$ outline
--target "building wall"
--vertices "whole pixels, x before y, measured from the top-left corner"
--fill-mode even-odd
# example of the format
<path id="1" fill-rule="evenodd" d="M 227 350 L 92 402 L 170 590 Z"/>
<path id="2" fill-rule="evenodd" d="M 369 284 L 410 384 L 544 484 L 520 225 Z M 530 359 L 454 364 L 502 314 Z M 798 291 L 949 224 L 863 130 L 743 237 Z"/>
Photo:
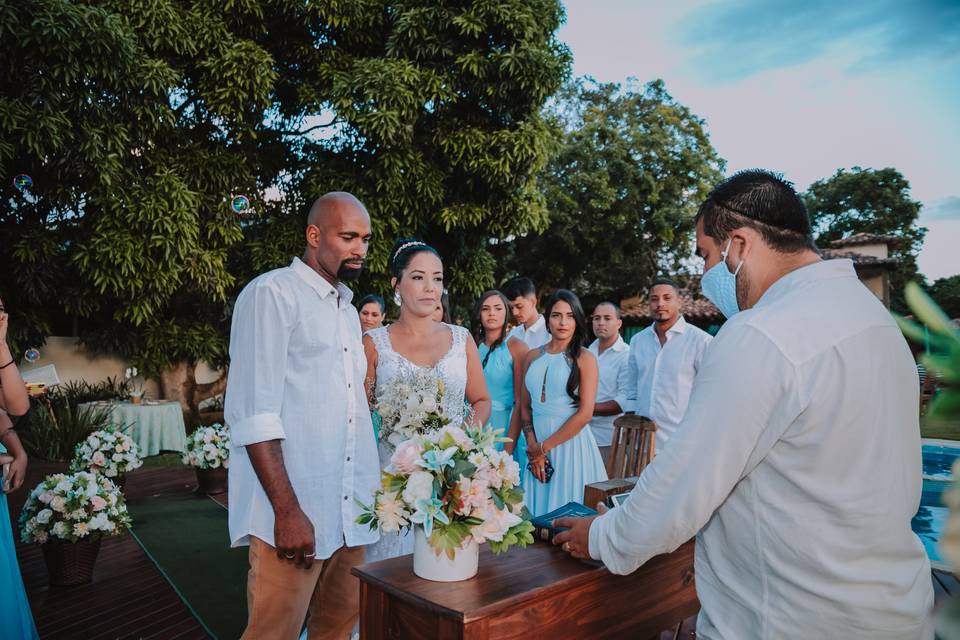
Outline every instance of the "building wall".
<path id="1" fill-rule="evenodd" d="M 849 251 L 861 255 L 885 259 L 889 257 L 889 249 L 887 243 L 879 243 L 875 244 L 870 244 L 854 245 L 846 247 L 837 247 L 844 251 Z"/>
<path id="2" fill-rule="evenodd" d="M 55 364 L 61 382 L 84 381 L 93 384 L 104 381 L 111 377 L 123 379 L 125 370 L 131 366 L 129 362 L 119 357 L 111 356 L 93 356 L 81 345 L 76 337 L 57 336 L 48 338 L 43 346 L 38 348 L 42 356 L 35 364 L 21 363 L 20 371 L 26 371 L 50 364 Z M 217 379 L 218 373 L 202 362 L 197 368 L 196 374 L 198 383 L 212 382 Z M 149 398 L 160 399 L 159 387 L 153 379 L 145 381 L 144 390 Z"/>

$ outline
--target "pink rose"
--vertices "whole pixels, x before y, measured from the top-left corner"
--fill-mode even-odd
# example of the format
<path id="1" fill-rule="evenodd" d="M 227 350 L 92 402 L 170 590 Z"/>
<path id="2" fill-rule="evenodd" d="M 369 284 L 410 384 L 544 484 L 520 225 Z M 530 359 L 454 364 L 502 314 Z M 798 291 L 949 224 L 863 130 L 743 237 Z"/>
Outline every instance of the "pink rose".
<path id="1" fill-rule="evenodd" d="M 107 506 L 107 502 L 103 498 L 98 495 L 94 495 L 91 499 L 91 504 L 95 512 L 103 509 Z"/>
<path id="2" fill-rule="evenodd" d="M 391 464 L 396 471 L 405 474 L 410 474 L 419 469 L 415 462 L 421 458 L 422 452 L 418 444 L 413 440 L 408 440 L 399 444 L 391 459 Z"/>
<path id="3" fill-rule="evenodd" d="M 100 451 L 96 451 L 91 457 L 91 461 L 94 465 L 99 466 L 103 466 L 106 460 L 104 454 Z"/>

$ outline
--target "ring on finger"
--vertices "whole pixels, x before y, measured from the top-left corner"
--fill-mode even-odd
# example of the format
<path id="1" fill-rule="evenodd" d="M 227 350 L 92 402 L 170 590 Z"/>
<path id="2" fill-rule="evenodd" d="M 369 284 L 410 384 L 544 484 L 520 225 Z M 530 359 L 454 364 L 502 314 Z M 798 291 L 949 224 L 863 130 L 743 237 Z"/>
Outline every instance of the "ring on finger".
<path id="1" fill-rule="evenodd" d="M 285 554 L 284 553 L 284 557 L 289 560 L 291 560 L 295 558 L 295 554 L 289 554 L 291 555 Z"/>
<path id="2" fill-rule="evenodd" d="M 316 555 L 316 553 L 310 553 L 308 554 L 304 554 L 304 557 L 307 558 L 314 558 Z"/>

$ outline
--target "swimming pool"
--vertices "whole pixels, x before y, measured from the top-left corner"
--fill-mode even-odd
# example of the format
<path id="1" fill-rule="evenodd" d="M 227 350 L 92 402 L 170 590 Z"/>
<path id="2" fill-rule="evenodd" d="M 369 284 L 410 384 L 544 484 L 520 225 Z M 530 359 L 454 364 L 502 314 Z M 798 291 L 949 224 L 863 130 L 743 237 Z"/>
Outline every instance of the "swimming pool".
<path id="1" fill-rule="evenodd" d="M 949 486 L 952 479 L 951 467 L 954 461 L 960 454 L 960 443 L 949 441 L 924 439 L 922 445 L 923 473 L 923 486 L 920 506 L 911 523 L 913 530 L 923 542 L 932 566 L 937 569 L 949 570 L 949 567 L 942 557 L 938 546 L 939 540 L 947 519 L 949 511 L 942 503 L 942 494 Z"/>

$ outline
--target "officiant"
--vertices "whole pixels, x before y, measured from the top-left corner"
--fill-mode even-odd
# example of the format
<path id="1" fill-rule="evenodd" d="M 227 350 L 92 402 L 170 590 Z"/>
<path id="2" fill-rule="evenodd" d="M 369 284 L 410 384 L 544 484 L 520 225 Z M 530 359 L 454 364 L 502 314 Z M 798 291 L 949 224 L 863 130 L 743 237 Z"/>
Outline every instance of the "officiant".
<path id="1" fill-rule="evenodd" d="M 342 281 L 356 278 L 361 273 L 371 234 L 370 216 L 361 202 L 348 193 L 328 193 L 315 202 L 307 218 L 305 254 L 287 266 L 259 276 L 245 287 L 235 305 L 230 341 L 231 368 L 225 401 L 225 418 L 231 429 L 229 496 L 229 527 L 232 546 L 249 545 L 248 624 L 243 638 L 298 638 L 309 611 L 308 634 L 311 640 L 348 638 L 359 613 L 359 582 L 349 571 L 364 561 L 364 545 L 377 541 L 378 533 L 355 523 L 360 512 L 356 499 L 369 500 L 379 484 L 379 464 L 363 382 L 366 366 L 357 311 L 351 304 L 352 292 Z"/>
<path id="2" fill-rule="evenodd" d="M 860 283 L 850 260 L 821 260 L 813 241 L 810 220 L 791 184 L 764 170 L 739 172 L 716 187 L 701 206 L 696 219 L 697 254 L 704 259 L 703 293 L 729 318 L 707 350 L 693 385 L 687 412 L 666 449 L 647 467 L 624 505 L 592 519 L 560 519 L 555 525 L 573 527 L 555 540 L 576 557 L 600 559 L 612 573 L 629 574 L 655 555 L 671 552 L 696 534 L 696 587 L 701 606 L 696 635 L 708 639 L 791 638 L 899 639 L 933 637 L 927 622 L 933 604 L 930 565 L 920 539 L 911 531 L 911 518 L 917 511 L 922 486 L 916 372 L 909 348 L 887 309 Z"/>

